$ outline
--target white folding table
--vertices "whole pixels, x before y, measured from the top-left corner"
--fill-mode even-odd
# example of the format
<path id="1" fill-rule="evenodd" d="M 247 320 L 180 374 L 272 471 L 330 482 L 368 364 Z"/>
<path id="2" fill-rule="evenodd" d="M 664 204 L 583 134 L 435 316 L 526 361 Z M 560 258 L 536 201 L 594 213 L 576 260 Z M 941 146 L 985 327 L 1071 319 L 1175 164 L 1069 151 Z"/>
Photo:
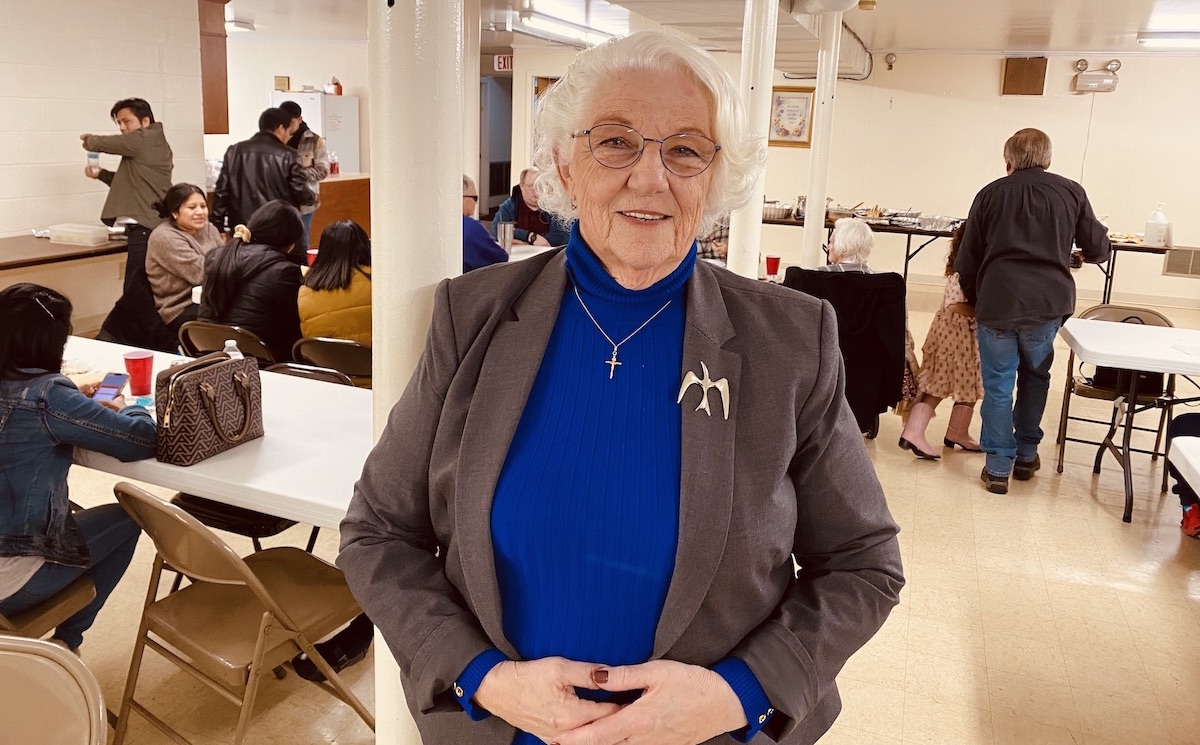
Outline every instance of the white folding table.
<path id="1" fill-rule="evenodd" d="M 1081 361 L 1096 365 L 1133 371 L 1169 374 L 1200 374 L 1200 330 L 1086 319 L 1070 318 L 1059 331 L 1061 335 Z M 1094 472 L 1099 473 L 1100 463 L 1105 451 L 1111 452 L 1117 459 L 1124 473 L 1125 500 L 1124 521 L 1131 522 L 1133 493 L 1130 459 L 1130 446 L 1134 415 L 1158 404 L 1136 406 L 1139 375 L 1129 375 L 1129 389 L 1113 403 L 1123 411 L 1123 428 L 1122 443 L 1119 447 L 1113 440 L 1117 427 L 1116 420 L 1103 440 L 1094 465 Z M 1176 399 L 1175 403 L 1187 402 L 1192 399 Z"/>
<path id="2" fill-rule="evenodd" d="M 364 462 L 372 446 L 372 391 L 275 373 L 262 373 L 264 436 L 188 467 L 165 464 L 152 459 L 125 463 L 96 452 L 76 449 L 76 462 L 90 468 L 324 528 L 336 529 L 344 516 Z M 74 365 L 103 373 L 124 371 L 123 354 L 135 348 L 71 336 L 64 356 Z M 155 353 L 155 375 L 181 357 L 169 354 Z"/>

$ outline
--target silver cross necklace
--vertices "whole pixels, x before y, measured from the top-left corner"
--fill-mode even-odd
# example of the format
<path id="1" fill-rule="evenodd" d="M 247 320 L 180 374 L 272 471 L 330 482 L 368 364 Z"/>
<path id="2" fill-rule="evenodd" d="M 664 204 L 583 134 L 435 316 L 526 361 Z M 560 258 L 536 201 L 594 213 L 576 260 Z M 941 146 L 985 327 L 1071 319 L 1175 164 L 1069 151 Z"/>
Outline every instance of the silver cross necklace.
<path id="1" fill-rule="evenodd" d="M 643 323 L 627 336 L 619 342 L 614 342 L 597 321 L 579 293 L 577 287 L 573 287 L 575 295 L 591 321 L 604 337 L 612 346 L 611 358 L 603 363 L 610 367 L 609 380 L 613 379 L 616 367 L 624 364 L 617 360 L 619 347 L 628 341 L 643 329 L 670 305 L 671 300 L 669 300 Z"/>

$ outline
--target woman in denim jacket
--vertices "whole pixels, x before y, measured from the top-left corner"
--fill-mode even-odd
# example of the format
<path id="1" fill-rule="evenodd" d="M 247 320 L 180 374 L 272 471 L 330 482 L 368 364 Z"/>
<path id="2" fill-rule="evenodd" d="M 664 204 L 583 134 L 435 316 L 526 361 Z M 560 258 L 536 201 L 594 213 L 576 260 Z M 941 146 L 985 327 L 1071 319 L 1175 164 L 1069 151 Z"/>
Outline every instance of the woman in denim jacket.
<path id="1" fill-rule="evenodd" d="M 101 403 L 90 398 L 95 389 L 86 385 L 82 391 L 60 373 L 66 340 L 71 331 L 71 302 L 49 288 L 23 282 L 0 291 L 0 614 L 9 615 L 37 606 L 86 572 L 96 587 L 96 599 L 56 628 L 53 639 L 74 651 L 131 561 L 140 530 L 118 504 L 108 504 L 71 514 L 67 478 L 76 445 L 128 461 L 154 456 L 156 425 L 142 406 L 126 406 L 122 396 Z"/>

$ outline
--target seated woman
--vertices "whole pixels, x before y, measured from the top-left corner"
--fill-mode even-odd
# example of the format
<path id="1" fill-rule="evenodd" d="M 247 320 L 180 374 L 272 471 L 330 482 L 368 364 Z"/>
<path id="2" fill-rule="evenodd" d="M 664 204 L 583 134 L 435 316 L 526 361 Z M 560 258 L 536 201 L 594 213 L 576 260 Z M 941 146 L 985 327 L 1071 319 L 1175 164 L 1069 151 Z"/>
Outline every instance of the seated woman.
<path id="1" fill-rule="evenodd" d="M 199 306 L 192 302 L 192 288 L 203 283 L 204 257 L 213 249 L 223 245 L 224 241 L 218 230 L 208 221 L 208 207 L 204 191 L 200 187 L 186 183 L 180 183 L 171 187 L 155 206 L 163 220 L 150 234 L 146 259 L 146 270 L 158 314 L 176 337 L 183 323 L 198 318 Z"/>
<path id="2" fill-rule="evenodd" d="M 71 329 L 72 304 L 55 290 L 23 282 L 0 291 L 0 507 L 0 614 L 11 615 L 36 607 L 82 575 L 89 574 L 97 590 L 94 600 L 57 627 L 52 638 L 74 652 L 131 561 L 141 531 L 118 504 L 113 503 L 71 513 L 67 478 L 76 445 L 127 461 L 148 458 L 155 454 L 156 425 L 144 407 L 126 405 L 122 395 L 105 402 L 93 400 L 94 387 L 79 388 L 60 373 L 66 341 Z"/>
<path id="3" fill-rule="evenodd" d="M 358 224 L 350 220 L 342 220 L 328 226 L 321 234 L 317 258 L 305 277 L 299 290 L 298 303 L 301 331 L 305 337 L 328 337 L 351 340 L 367 346 L 371 346 L 371 266 L 370 239 Z"/>
<path id="4" fill-rule="evenodd" d="M 830 263 L 816 268 L 817 271 L 873 273 L 867 264 L 873 245 L 873 233 L 869 225 L 860 219 L 850 217 L 837 220 L 829 240 L 828 256 Z"/>
<path id="5" fill-rule="evenodd" d="M 291 360 L 291 347 L 301 336 L 297 299 L 301 278 L 300 267 L 287 257 L 303 234 L 303 224 L 298 210 L 286 202 L 275 200 L 264 205 L 254 212 L 247 225 L 238 225 L 234 231 L 234 237 L 228 244 L 209 253 L 205 261 L 203 290 L 199 318 L 242 327 L 259 336 L 278 362 Z"/>

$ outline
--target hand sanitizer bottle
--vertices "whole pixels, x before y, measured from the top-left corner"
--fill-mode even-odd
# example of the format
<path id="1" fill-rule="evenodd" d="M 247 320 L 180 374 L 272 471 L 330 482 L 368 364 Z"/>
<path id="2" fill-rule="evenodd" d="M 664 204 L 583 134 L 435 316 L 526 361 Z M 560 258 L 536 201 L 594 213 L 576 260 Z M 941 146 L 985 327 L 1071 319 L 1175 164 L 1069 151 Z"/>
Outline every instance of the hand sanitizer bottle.
<path id="1" fill-rule="evenodd" d="M 223 350 L 231 359 L 236 360 L 243 359 L 244 355 L 240 351 L 236 343 L 236 340 L 231 339 L 226 340 L 225 345 Z"/>
<path id="2" fill-rule="evenodd" d="M 98 176 L 100 169 L 100 162 L 99 153 L 95 152 L 87 152 L 87 165 L 90 170 L 91 175 Z"/>
<path id="3" fill-rule="evenodd" d="M 1171 223 L 1166 216 L 1163 210 L 1164 203 L 1159 203 L 1157 207 L 1151 214 L 1145 226 L 1144 245 L 1151 247 L 1164 247 L 1171 245 Z"/>

